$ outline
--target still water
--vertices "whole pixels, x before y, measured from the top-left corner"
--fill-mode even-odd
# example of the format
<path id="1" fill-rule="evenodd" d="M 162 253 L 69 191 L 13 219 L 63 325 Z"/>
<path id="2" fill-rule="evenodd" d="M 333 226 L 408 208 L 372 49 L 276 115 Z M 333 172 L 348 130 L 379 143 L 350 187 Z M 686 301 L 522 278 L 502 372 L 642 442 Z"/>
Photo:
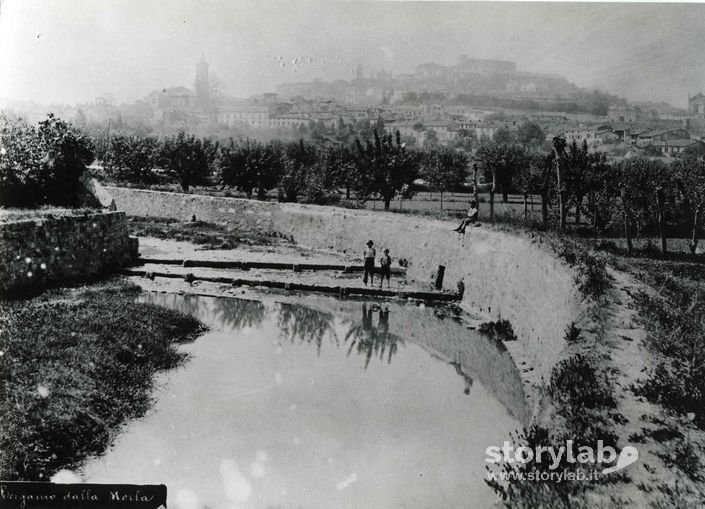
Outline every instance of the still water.
<path id="1" fill-rule="evenodd" d="M 141 299 L 196 315 L 211 327 L 210 332 L 182 348 L 191 355 L 183 368 L 160 375 L 155 407 L 147 416 L 129 424 L 106 455 L 87 464 L 83 472 L 86 482 L 167 484 L 169 508 L 444 508 L 489 506 L 497 499 L 485 483 L 485 448 L 507 440 L 523 419 L 521 384 L 506 352 L 497 344 L 466 329 L 437 311 L 390 303 L 377 304 L 324 299 L 316 305 L 268 302 L 163 294 L 147 294 Z"/>

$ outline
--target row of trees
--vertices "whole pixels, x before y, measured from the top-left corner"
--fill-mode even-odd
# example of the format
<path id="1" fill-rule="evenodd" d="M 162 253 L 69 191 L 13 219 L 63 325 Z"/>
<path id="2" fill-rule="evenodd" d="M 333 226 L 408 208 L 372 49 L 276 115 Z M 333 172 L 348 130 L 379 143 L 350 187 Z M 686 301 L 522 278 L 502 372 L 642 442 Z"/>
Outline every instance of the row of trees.
<path id="1" fill-rule="evenodd" d="M 237 189 L 251 198 L 265 199 L 267 191 L 277 188 L 281 201 L 325 204 L 334 202 L 343 195 L 349 200 L 353 192 L 356 200 L 362 203 L 374 196 L 381 196 L 387 210 L 397 195 L 412 196 L 412 182 L 419 177 L 427 180 L 431 189 L 444 192 L 463 185 L 467 177 L 469 162 L 467 153 L 443 147 L 433 147 L 422 150 L 409 149 L 402 141 L 399 134 L 379 134 L 375 128 L 367 140 L 356 139 L 352 144 L 334 143 L 318 145 L 302 140 L 286 143 L 275 141 L 264 143 L 249 139 L 230 140 L 222 143 L 187 135 L 183 133 L 160 140 L 148 137 L 114 136 L 103 160 L 107 173 L 118 180 L 145 184 L 156 181 L 158 167 L 176 178 L 185 192 L 195 185 L 215 185 Z"/>
<path id="2" fill-rule="evenodd" d="M 604 154 L 590 152 L 586 144 L 568 144 L 561 138 L 555 138 L 547 152 L 541 130 L 529 125 L 519 137 L 498 142 L 483 141 L 471 157 L 466 151 L 438 146 L 427 146 L 421 149 L 407 147 L 398 135 L 373 131 L 370 139 L 355 138 L 354 143 L 322 146 L 303 141 L 284 143 L 276 141 L 265 143 L 247 139 L 233 140 L 223 144 L 182 134 L 164 139 L 114 137 L 105 162 L 109 171 L 118 178 L 138 182 L 149 182 L 154 176 L 154 168 L 160 165 L 177 178 L 184 190 L 193 185 L 211 184 L 237 189 L 250 197 L 265 198 L 267 192 L 276 188 L 282 201 L 325 204 L 337 201 L 342 195 L 362 203 L 376 195 L 383 200 L 386 210 L 395 197 L 410 198 L 414 193 L 414 179 L 423 178 L 430 189 L 442 193 L 457 188 L 472 177 L 477 195 L 478 171 L 492 184 L 489 195 L 489 218 L 494 222 L 495 194 L 501 192 L 505 202 L 509 193 L 523 194 L 526 203 L 530 195 L 541 196 L 541 222 L 544 227 L 567 228 L 568 211 L 572 211 L 575 224 L 585 228 L 585 222 L 596 235 L 619 225 L 631 246 L 631 235 L 662 234 L 662 250 L 667 250 L 666 238 L 670 235 L 681 235 L 686 229 L 691 236 L 691 250 L 696 249 L 703 212 L 703 159 L 680 159 L 670 164 L 646 159 L 625 160 L 615 163 L 608 161 Z"/>
<path id="3" fill-rule="evenodd" d="M 491 185 L 489 196 L 489 218 L 493 222 L 495 194 L 500 192 L 506 202 L 510 193 L 523 194 L 526 221 L 528 196 L 541 196 L 541 225 L 565 230 L 568 226 L 568 211 L 572 212 L 575 225 L 598 234 L 620 227 L 631 247 L 631 235 L 661 234 L 663 251 L 667 249 L 666 237 L 687 234 L 691 237 L 691 251 L 696 251 L 705 205 L 705 163 L 702 157 L 686 157 L 667 164 L 656 160 L 638 159 L 610 162 L 604 154 L 589 152 L 587 145 L 567 144 L 563 138 L 554 138 L 548 151 L 541 130 L 529 125 L 513 139 L 483 140 L 473 152 L 443 146 L 408 147 L 399 135 L 373 129 L 367 138 L 358 136 L 346 144 L 332 139 L 322 143 L 269 141 L 265 143 L 249 139 L 218 141 L 181 133 L 165 138 L 113 135 L 102 159 L 106 171 L 118 181 L 148 184 L 156 181 L 161 174 L 169 174 L 186 191 L 197 185 L 216 185 L 236 189 L 253 198 L 264 199 L 270 190 L 277 189 L 281 201 L 327 204 L 344 197 L 359 202 L 380 196 L 387 210 L 395 197 L 409 198 L 413 195 L 415 179 L 424 179 L 430 189 L 442 193 L 457 188 L 471 178 L 477 198 L 479 172 Z M 68 124 L 51 116 L 35 128 L 17 120 L 0 119 L 0 206 L 31 206 L 40 204 L 73 205 L 77 203 L 78 178 L 95 156 L 91 140 Z"/>
<path id="4" fill-rule="evenodd" d="M 526 204 L 528 195 L 540 195 L 542 205 L 541 225 L 565 230 L 568 226 L 568 212 L 572 211 L 575 225 L 589 229 L 596 235 L 619 226 L 627 239 L 628 251 L 632 251 L 632 237 L 653 234 L 661 236 L 661 251 L 667 252 L 667 238 L 689 232 L 691 253 L 695 253 L 700 233 L 705 205 L 705 159 L 694 157 L 681 158 L 670 163 L 641 158 L 610 162 L 603 153 L 589 152 L 587 145 L 569 144 L 562 138 L 557 137 L 552 140 L 551 152 L 533 151 L 516 144 L 489 144 L 481 146 L 475 154 L 475 160 L 484 170 L 487 179 L 493 183 L 490 192 L 490 219 L 494 221 L 494 198 L 496 192 L 502 192 L 505 202 L 509 192 L 523 194 L 526 220 Z"/>

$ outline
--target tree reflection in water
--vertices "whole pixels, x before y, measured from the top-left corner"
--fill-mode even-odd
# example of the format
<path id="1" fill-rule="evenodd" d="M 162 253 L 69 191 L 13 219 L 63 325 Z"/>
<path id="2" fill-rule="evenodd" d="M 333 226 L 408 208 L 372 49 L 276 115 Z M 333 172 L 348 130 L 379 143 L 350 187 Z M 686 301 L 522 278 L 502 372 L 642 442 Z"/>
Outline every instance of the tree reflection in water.
<path id="1" fill-rule="evenodd" d="M 384 360 L 385 353 L 388 347 L 388 355 L 387 362 L 391 363 L 392 356 L 397 352 L 398 344 L 404 344 L 403 339 L 389 332 L 389 308 L 382 309 L 379 305 L 374 304 L 368 308 L 367 303 L 362 303 L 362 319 L 361 323 L 352 324 L 345 337 L 345 344 L 350 340 L 350 345 L 348 349 L 348 356 L 355 348 L 358 354 L 365 355 L 366 359 L 365 364 L 366 369 L 373 355 L 378 356 L 380 360 Z M 376 310 L 379 314 L 378 324 L 376 328 L 373 324 L 373 315 Z"/>
<path id="2" fill-rule="evenodd" d="M 214 317 L 233 329 L 236 330 L 246 327 L 258 327 L 265 318 L 266 306 L 260 301 L 235 298 L 215 298 L 213 305 L 213 311 Z"/>
<path id="3" fill-rule="evenodd" d="M 323 339 L 327 335 L 332 339 L 336 346 L 340 345 L 333 324 L 334 318 L 332 314 L 314 310 L 297 304 L 290 304 L 280 303 L 277 322 L 282 335 L 293 343 L 297 338 L 302 342 L 316 345 L 318 354 L 320 355 Z"/>
<path id="4" fill-rule="evenodd" d="M 234 331 L 247 327 L 258 327 L 276 311 L 276 323 L 282 336 L 293 343 L 298 340 L 302 343 L 315 345 L 319 356 L 325 337 L 337 347 L 341 346 L 335 327 L 335 316 L 331 313 L 315 310 L 298 304 L 286 303 L 279 303 L 273 308 L 260 301 L 235 298 L 213 298 L 210 310 L 213 319 Z M 389 309 L 376 304 L 362 303 L 362 319 L 358 322 L 351 319 L 345 321 L 350 326 L 345 336 L 344 343 L 349 345 L 347 352 L 348 357 L 353 351 L 365 357 L 365 368 L 367 368 L 373 356 L 377 357 L 390 363 L 400 344 L 405 344 L 401 338 L 389 332 Z M 152 295 L 145 300 L 174 308 L 196 316 L 206 311 L 206 301 L 198 297 L 185 295 Z M 375 326 L 375 316 L 378 322 Z"/>

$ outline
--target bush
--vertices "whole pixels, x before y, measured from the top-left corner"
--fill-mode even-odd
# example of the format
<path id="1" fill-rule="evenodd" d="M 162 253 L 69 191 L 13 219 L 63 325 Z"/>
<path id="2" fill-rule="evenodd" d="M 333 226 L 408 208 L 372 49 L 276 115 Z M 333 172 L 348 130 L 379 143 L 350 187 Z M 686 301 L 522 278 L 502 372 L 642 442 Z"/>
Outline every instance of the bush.
<path id="1" fill-rule="evenodd" d="M 576 280 L 578 287 L 582 294 L 597 300 L 606 294 L 610 287 L 611 283 L 611 278 L 607 272 L 605 259 L 584 251 L 578 255 L 578 273 Z"/>
<path id="2" fill-rule="evenodd" d="M 695 416 L 695 424 L 705 428 L 705 380 L 702 376 L 702 367 L 705 362 L 705 335 L 703 331 L 704 315 L 702 290 L 688 291 L 685 283 L 673 278 L 665 278 L 661 289 L 666 298 L 651 295 L 641 292 L 634 296 L 635 303 L 641 315 L 646 321 L 646 326 L 650 333 L 645 344 L 651 351 L 666 357 L 645 379 L 632 388 L 635 393 L 655 402 L 682 413 L 692 412 Z"/>
<path id="3" fill-rule="evenodd" d="M 610 288 L 612 280 L 607 271 L 605 258 L 587 251 L 582 247 L 567 239 L 561 238 L 548 240 L 552 243 L 554 250 L 558 256 L 566 261 L 571 267 L 575 267 L 577 271 L 575 282 L 582 294 L 586 297 L 598 300 L 604 296 Z"/>
<path id="4" fill-rule="evenodd" d="M 37 127 L 30 126 L 23 121 L 10 119 L 4 116 L 0 117 L 0 145 L 2 152 L 0 156 L 0 206 L 11 207 L 35 207 L 42 205 L 77 206 L 80 202 L 81 185 L 79 179 L 94 157 L 93 145 L 85 136 L 68 124 L 50 114 L 47 119 L 39 123 Z"/>
<path id="5" fill-rule="evenodd" d="M 581 329 L 575 326 L 575 322 L 571 322 L 567 328 L 565 332 L 564 338 L 567 343 L 571 344 L 576 342 L 581 339 Z"/>
<path id="6" fill-rule="evenodd" d="M 500 319 L 494 322 L 487 322 L 480 324 L 478 330 L 495 338 L 504 341 L 516 341 L 517 338 L 509 321 L 500 317 Z"/>
<path id="7" fill-rule="evenodd" d="M 573 408 L 587 408 L 592 409 L 602 407 L 616 407 L 610 386 L 605 378 L 599 377 L 596 371 L 585 357 L 581 355 L 576 355 L 561 362 L 553 369 L 548 388 L 548 394 L 555 400 L 560 403 Z"/>

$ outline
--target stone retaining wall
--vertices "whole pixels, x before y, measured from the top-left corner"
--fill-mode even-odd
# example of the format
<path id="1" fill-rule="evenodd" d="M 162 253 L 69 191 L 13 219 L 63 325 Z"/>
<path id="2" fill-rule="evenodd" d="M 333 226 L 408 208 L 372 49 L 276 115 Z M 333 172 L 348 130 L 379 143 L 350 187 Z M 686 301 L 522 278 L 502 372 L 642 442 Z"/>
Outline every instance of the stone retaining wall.
<path id="1" fill-rule="evenodd" d="M 40 217 L 36 219 L 0 224 L 0 295 L 9 295 L 64 282 L 90 280 L 103 273 L 128 261 L 137 251 L 136 239 L 129 239 L 125 212 L 110 212 L 90 214 L 83 216 Z"/>
<path id="2" fill-rule="evenodd" d="M 118 208 L 130 214 L 188 220 L 194 215 L 200 220 L 257 228 L 267 231 L 276 231 L 292 236 L 299 245 L 313 248 L 362 253 L 367 239 L 374 239 L 379 254 L 387 246 L 393 258 L 406 258 L 410 263 L 407 277 L 430 282 L 438 266 L 445 265 L 445 287 L 454 290 L 459 280 L 465 284 L 464 306 L 496 319 L 500 317 L 511 322 L 526 354 L 526 360 L 536 369 L 535 378 L 547 379 L 564 346 L 565 329 L 570 322 L 580 323 L 582 312 L 572 270 L 529 236 L 519 236 L 493 230 L 485 227 L 469 228 L 463 243 L 452 230 L 457 225 L 448 222 L 390 213 L 295 204 L 284 204 L 237 199 L 138 190 L 110 187 L 109 191 L 115 199 Z"/>

